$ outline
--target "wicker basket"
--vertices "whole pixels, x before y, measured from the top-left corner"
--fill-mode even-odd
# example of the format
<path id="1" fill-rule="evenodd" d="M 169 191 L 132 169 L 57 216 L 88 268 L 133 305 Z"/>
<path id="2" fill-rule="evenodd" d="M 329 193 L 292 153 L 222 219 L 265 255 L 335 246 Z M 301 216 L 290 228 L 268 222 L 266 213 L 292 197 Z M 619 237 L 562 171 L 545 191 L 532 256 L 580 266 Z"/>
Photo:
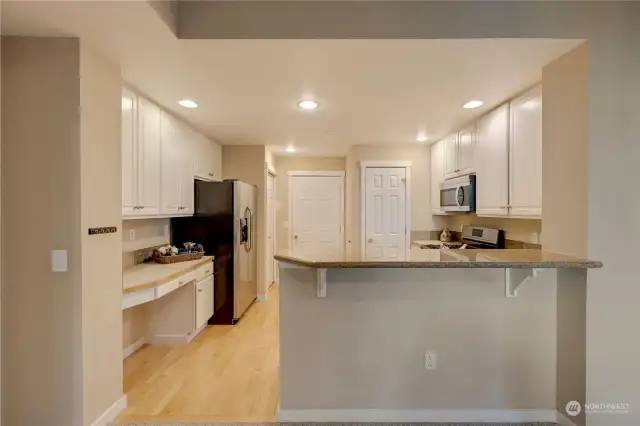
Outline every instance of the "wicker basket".
<path id="1" fill-rule="evenodd" d="M 154 253 L 153 257 L 155 262 L 163 264 L 170 264 L 188 261 L 197 260 L 201 259 L 205 255 L 204 251 L 200 252 L 190 253 L 168 256 L 163 256 L 156 252 Z"/>

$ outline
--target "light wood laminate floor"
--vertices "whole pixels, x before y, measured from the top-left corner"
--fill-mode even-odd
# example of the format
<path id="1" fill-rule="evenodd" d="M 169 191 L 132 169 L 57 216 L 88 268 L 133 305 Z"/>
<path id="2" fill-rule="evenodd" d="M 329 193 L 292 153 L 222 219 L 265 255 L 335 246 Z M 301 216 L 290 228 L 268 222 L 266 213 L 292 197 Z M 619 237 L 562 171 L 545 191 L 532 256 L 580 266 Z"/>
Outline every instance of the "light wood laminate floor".
<path id="1" fill-rule="evenodd" d="M 249 421 L 253 422 L 274 421 L 279 395 L 278 371 L 279 367 L 278 352 L 278 285 L 273 285 L 266 301 L 255 302 L 235 326 L 209 326 L 187 346 L 147 345 L 124 361 L 124 391 L 128 399 L 128 408 L 115 421 L 119 424 L 134 422 L 192 422 L 225 421 L 230 422 Z"/>

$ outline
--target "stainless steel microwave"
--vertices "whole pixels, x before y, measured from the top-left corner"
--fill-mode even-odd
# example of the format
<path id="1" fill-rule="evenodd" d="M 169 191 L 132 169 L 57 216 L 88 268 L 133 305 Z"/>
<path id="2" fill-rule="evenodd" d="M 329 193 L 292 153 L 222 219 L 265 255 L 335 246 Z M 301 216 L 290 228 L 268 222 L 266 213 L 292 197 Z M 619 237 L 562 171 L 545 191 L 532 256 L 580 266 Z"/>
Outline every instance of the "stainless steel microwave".
<path id="1" fill-rule="evenodd" d="M 473 212 L 476 208 L 476 175 L 469 175 L 447 180 L 441 185 L 440 196 L 440 200 L 441 208 L 447 212 Z"/>

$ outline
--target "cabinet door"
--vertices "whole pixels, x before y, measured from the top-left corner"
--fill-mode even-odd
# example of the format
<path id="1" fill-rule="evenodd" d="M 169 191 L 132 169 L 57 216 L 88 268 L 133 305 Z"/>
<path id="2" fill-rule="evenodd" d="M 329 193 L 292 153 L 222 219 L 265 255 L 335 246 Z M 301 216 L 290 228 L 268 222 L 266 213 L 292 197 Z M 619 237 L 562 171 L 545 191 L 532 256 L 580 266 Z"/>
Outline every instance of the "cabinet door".
<path id="1" fill-rule="evenodd" d="M 222 181 L 222 150 L 221 146 L 216 143 L 212 143 L 213 150 L 213 172 L 214 176 L 213 179 L 217 181 Z"/>
<path id="2" fill-rule="evenodd" d="M 541 114 L 542 100 L 541 86 L 538 86 L 510 102 L 510 177 L 509 181 L 510 189 L 509 194 L 510 214 L 514 216 L 535 217 L 540 217 L 542 212 L 542 118 Z"/>
<path id="3" fill-rule="evenodd" d="M 164 215 L 176 215 L 182 213 L 180 188 L 183 174 L 181 158 L 183 155 L 178 145 L 177 132 L 177 122 L 172 116 L 163 111 L 161 115 L 161 150 L 162 166 L 161 170 L 162 192 L 162 204 L 161 213 Z"/>
<path id="4" fill-rule="evenodd" d="M 445 175 L 445 179 L 453 178 L 458 176 L 458 137 L 457 133 L 448 137 L 444 140 L 445 146 L 445 164 L 444 169 Z"/>
<path id="5" fill-rule="evenodd" d="M 472 174 L 475 170 L 474 165 L 475 160 L 476 130 L 476 122 L 463 129 L 459 132 L 458 139 L 458 149 L 457 153 L 458 165 L 458 176 Z"/>
<path id="6" fill-rule="evenodd" d="M 194 179 L 194 152 L 187 148 L 193 147 L 183 137 L 180 142 L 181 150 L 180 189 L 180 196 L 182 209 L 180 214 L 194 214 L 194 192 L 195 188 Z M 185 135 L 183 131 L 179 134 Z"/>
<path id="7" fill-rule="evenodd" d="M 214 276 L 212 275 L 197 283 L 195 287 L 196 291 L 196 310 L 195 314 L 196 318 L 195 324 L 197 328 L 205 324 L 210 319 L 214 312 L 214 290 L 213 286 L 214 282 Z"/>
<path id="8" fill-rule="evenodd" d="M 476 213 L 479 215 L 504 216 L 508 215 L 509 165 L 509 104 L 504 104 L 480 119 L 478 125 L 478 132 L 475 150 L 475 165 L 477 180 Z"/>
<path id="9" fill-rule="evenodd" d="M 123 89 L 121 105 L 121 129 L 122 161 L 122 216 L 133 216 L 138 214 L 138 209 L 135 209 L 137 196 L 137 174 L 136 130 L 137 100 L 136 95 L 125 89 Z"/>
<path id="10" fill-rule="evenodd" d="M 438 214 L 439 213 L 443 213 L 440 202 L 440 189 L 444 179 L 445 155 L 445 141 L 440 141 L 431 146 L 431 205 L 432 213 Z"/>
<path id="11" fill-rule="evenodd" d="M 154 215 L 159 215 L 161 210 L 161 137 L 160 108 L 143 98 L 138 98 L 138 157 L 138 203 L 142 208 L 140 214 L 145 216 Z"/>

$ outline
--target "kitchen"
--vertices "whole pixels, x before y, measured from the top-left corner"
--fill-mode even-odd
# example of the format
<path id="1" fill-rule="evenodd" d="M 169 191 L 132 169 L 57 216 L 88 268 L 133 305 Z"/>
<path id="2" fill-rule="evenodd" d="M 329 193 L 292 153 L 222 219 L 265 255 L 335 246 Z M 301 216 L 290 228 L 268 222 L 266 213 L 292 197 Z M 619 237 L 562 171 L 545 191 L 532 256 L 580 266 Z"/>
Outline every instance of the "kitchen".
<path id="1" fill-rule="evenodd" d="M 536 244 L 544 243 L 544 245 L 553 244 L 549 238 L 553 233 L 546 232 L 546 226 L 555 226 L 552 221 L 547 221 L 547 207 L 545 207 L 545 220 L 535 219 L 505 218 L 505 214 L 497 218 L 483 218 L 473 214 L 430 214 L 432 207 L 428 189 L 432 183 L 425 175 L 430 175 L 429 166 L 424 167 L 420 164 L 428 163 L 432 160 L 429 146 L 415 144 L 414 140 L 415 134 L 419 132 L 415 123 L 403 123 L 398 127 L 408 128 L 409 136 L 401 135 L 394 139 L 404 141 L 412 147 L 389 147 L 379 146 L 373 147 L 360 145 L 351 147 L 347 150 L 332 154 L 327 153 L 323 155 L 337 157 L 324 157 L 337 160 L 330 163 L 338 170 L 334 170 L 338 175 L 340 171 L 344 172 L 345 187 L 345 218 L 344 222 L 345 227 L 343 237 L 348 240 L 345 243 L 345 251 L 352 252 L 357 252 L 356 245 L 360 246 L 363 240 L 360 236 L 360 228 L 358 221 L 355 217 L 360 215 L 359 203 L 353 199 L 359 199 L 360 191 L 358 190 L 360 181 L 357 177 L 361 161 L 388 161 L 393 155 L 398 154 L 397 161 L 411 161 L 411 173 L 414 191 L 420 191 L 420 196 L 416 196 L 416 192 L 412 193 L 410 197 L 412 202 L 411 233 L 410 238 L 406 242 L 414 241 L 436 237 L 431 235 L 432 231 L 439 233 L 445 227 L 452 230 L 459 230 L 461 225 L 465 224 L 482 225 L 494 228 L 499 228 L 505 231 L 505 240 Z M 154 167 L 159 159 L 160 164 L 168 159 L 178 158 L 187 151 L 178 149 L 174 156 L 163 156 L 164 148 L 161 143 L 165 138 L 156 136 L 148 138 L 155 141 L 155 149 L 151 144 L 147 149 L 144 141 L 142 150 L 154 160 L 146 164 L 142 169 L 143 179 L 137 184 L 132 180 L 127 180 L 126 175 L 123 177 L 123 187 L 116 192 L 121 191 L 130 213 L 136 212 L 137 215 L 135 219 L 128 218 L 122 221 L 122 229 L 118 229 L 116 236 L 118 245 L 115 250 L 104 250 L 104 259 L 117 252 L 119 258 L 122 250 L 122 264 L 125 269 L 136 265 L 149 255 L 144 253 L 150 248 L 172 244 L 179 248 L 181 241 L 172 240 L 171 236 L 173 231 L 171 226 L 172 220 L 167 216 L 162 214 L 164 195 L 163 191 L 167 191 L 168 199 L 173 199 L 170 207 L 168 202 L 166 208 L 172 208 L 171 217 L 184 216 L 189 216 L 195 212 L 195 204 L 191 205 L 188 188 L 194 177 L 184 173 L 179 161 L 173 166 L 169 166 L 165 169 L 161 167 Z M 276 173 L 276 198 L 286 197 L 288 192 L 280 190 L 288 179 L 288 174 L 285 167 L 278 167 L 289 161 L 289 156 L 285 149 L 289 149 L 283 142 L 289 143 L 290 139 L 283 138 L 279 141 L 282 145 L 267 149 L 265 145 L 255 146 L 235 146 L 227 145 L 220 147 L 216 140 L 208 139 L 207 143 L 199 144 L 197 140 L 203 140 L 202 137 L 194 136 L 192 132 L 186 131 L 192 135 L 181 139 L 190 141 L 195 140 L 194 147 L 200 145 L 206 147 L 202 151 L 196 148 L 193 152 L 197 154 L 189 157 L 197 159 L 206 159 L 203 163 L 210 171 L 203 170 L 200 177 L 208 180 L 213 177 L 213 180 L 220 180 L 226 178 L 236 178 L 262 189 L 258 191 L 257 199 L 258 207 L 258 224 L 262 220 L 266 223 L 271 223 L 269 219 L 263 219 L 267 216 L 268 210 L 262 207 L 267 202 L 264 190 L 267 186 L 264 181 L 271 171 Z M 206 268 L 210 266 L 211 260 L 204 257 L 200 259 L 207 264 L 194 266 L 192 271 L 184 272 L 179 276 L 184 276 L 194 272 L 196 277 L 182 283 L 178 279 L 177 288 L 157 298 L 156 295 L 163 292 L 156 293 L 154 288 L 152 297 L 149 293 L 147 298 L 154 297 L 154 299 L 140 304 L 132 305 L 117 314 L 123 318 L 124 329 L 128 321 L 124 317 L 128 315 L 145 317 L 155 323 L 156 318 L 162 319 L 162 315 L 158 315 L 154 308 L 144 313 L 146 307 L 150 307 L 155 304 L 167 301 L 186 302 L 181 308 L 185 308 L 184 318 L 188 319 L 188 324 L 176 331 L 172 330 L 152 332 L 152 337 L 161 336 L 171 336 L 172 340 L 176 335 L 182 344 L 192 338 L 199 339 L 188 345 L 177 345 L 173 344 L 175 352 L 171 352 L 171 358 L 179 353 L 182 347 L 188 349 L 198 347 L 201 340 L 198 336 L 205 337 L 203 333 L 210 335 L 216 333 L 217 326 L 207 327 L 200 329 L 204 322 L 199 321 L 211 311 L 202 310 L 202 315 L 197 315 L 197 303 L 193 299 L 198 297 L 196 294 L 210 292 L 210 287 L 202 287 L 198 288 L 193 286 L 209 278 L 212 272 Z M 147 128 L 156 128 L 158 121 L 160 122 L 160 130 L 157 134 L 162 134 L 163 111 L 170 110 L 167 116 L 175 116 L 177 121 L 184 121 L 176 117 L 183 116 L 188 116 L 195 121 L 198 113 L 191 110 L 182 110 L 173 104 L 187 95 L 180 93 L 179 98 L 174 95 L 155 95 L 161 92 L 152 90 L 148 87 L 139 90 L 133 87 L 136 99 L 143 98 L 148 99 L 139 103 L 145 111 L 141 114 L 145 124 L 151 123 L 151 126 L 142 126 L 143 132 Z M 476 96 L 486 101 L 486 106 L 492 108 L 499 105 L 505 100 L 527 88 L 537 80 L 531 80 L 526 83 L 512 88 L 506 93 L 502 93 L 499 99 L 490 99 L 485 96 Z M 456 123 L 448 123 L 445 128 L 428 129 L 432 139 L 439 141 L 444 136 L 443 132 L 459 129 L 461 124 L 465 128 L 464 124 L 477 115 L 473 110 L 467 116 Z M 258 281 L 259 289 L 258 296 L 265 296 L 267 304 L 271 298 L 271 293 L 265 291 L 268 287 L 268 280 L 267 265 L 259 263 L 257 267 L 257 276 L 262 275 L 263 279 Z M 284 224 L 284 201 L 277 208 L 276 235 L 289 235 L 289 229 L 293 224 L 290 220 L 289 227 Z M 261 246 L 269 238 L 263 235 L 268 233 L 265 225 L 258 230 L 261 238 L 257 238 L 256 250 L 264 252 L 261 258 L 269 260 L 269 256 L 264 256 L 267 247 Z M 332 106 L 323 98 L 317 98 L 320 102 L 319 114 L 315 116 L 307 114 L 304 119 L 309 121 L 326 113 Z M 305 146 L 304 142 L 298 140 L 293 148 L 297 149 L 301 159 L 308 153 L 309 146 Z M 454 149 L 459 152 L 460 139 L 464 144 L 468 140 L 464 138 L 465 131 L 456 132 L 456 141 L 449 146 L 453 152 L 452 146 L 459 145 Z M 289 167 L 290 171 L 311 170 L 312 168 L 301 167 L 302 161 L 291 160 Z M 502 197 L 495 205 L 501 208 L 506 206 L 508 211 L 508 205 L 515 205 L 511 199 Z M 131 342 L 123 342 L 118 335 L 118 352 L 122 352 L 121 343 L 127 348 L 138 340 L 138 335 L 133 338 Z M 186 125 L 187 129 L 201 135 L 206 133 L 202 127 L 202 122 L 197 126 Z M 295 110 L 298 99 L 304 99 L 297 93 L 292 102 L 290 94 L 286 104 Z M 113 221 L 102 218 L 99 220 L 95 220 L 96 226 L 111 225 Z M 239 330 L 250 316 L 244 316 L 232 330 Z M 98 241 L 96 238 L 106 239 L 111 237 L 107 234 L 97 234 L 101 237 L 91 236 L 89 242 Z M 157 119 L 158 113 L 153 106 L 162 99 L 163 106 L 159 106 L 161 120 Z M 171 393 L 175 390 L 168 385 L 165 389 L 167 398 L 171 398 Z M 161 182 L 160 191 L 160 200 L 155 196 L 159 193 L 155 188 L 155 182 Z M 464 167 L 453 166 L 456 162 L 451 162 L 450 167 L 451 171 L 464 169 Z M 263 303 L 255 303 L 244 315 L 249 315 L 254 307 L 260 307 Z M 475 98 L 476 94 L 464 93 L 465 100 Z M 451 102 L 457 109 L 463 103 L 456 99 Z M 279 239 L 275 244 L 289 243 L 288 238 Z M 543 198 L 553 194 L 553 190 L 543 192 Z M 102 179 L 106 181 L 116 181 L 120 186 L 120 181 L 116 178 Z M 129 401 L 130 406 L 134 407 L 135 399 L 133 395 Z M 113 158 L 117 157 L 120 164 L 120 153 L 113 152 Z M 155 93 L 153 99 L 143 93 Z M 529 286 L 524 286 L 520 288 L 524 294 Z M 171 409 L 174 416 L 177 410 L 174 404 Z M 349 110 L 357 111 L 358 107 L 352 105 Z M 315 164 L 313 168 L 317 169 L 326 167 Z M 320 136 L 331 139 L 331 135 L 321 134 Z M 129 178 L 133 179 L 133 175 L 140 177 L 140 173 L 134 173 Z M 139 152 L 140 148 L 131 148 L 133 152 Z M 139 315 L 129 315 L 135 311 L 139 311 Z M 123 268 L 113 268 L 119 273 Z M 139 358 L 139 364 L 144 363 L 143 358 Z M 122 298 L 123 288 L 120 288 L 120 297 Z M 118 216 L 120 216 L 120 207 L 125 206 L 118 206 Z M 124 166 L 123 171 L 132 170 Z M 475 176 L 479 176 L 480 169 L 478 169 Z M 134 189 L 127 194 L 127 188 Z M 142 336 L 147 334 L 148 330 L 142 332 Z M 150 348 L 161 346 L 152 344 Z M 119 105 L 120 101 L 119 92 L 117 98 Z M 118 92 L 120 91 L 120 82 L 118 82 Z M 130 75 L 125 81 L 131 81 Z M 117 373 L 113 373 L 113 377 L 118 377 Z M 273 152 L 278 152 L 274 159 Z M 175 172 L 176 178 L 170 177 Z M 104 362 L 111 367 L 112 363 Z M 143 198 L 138 201 L 139 194 Z M 133 131 L 137 138 L 138 132 Z M 233 143 L 239 143 L 237 138 Z M 324 164 L 330 164 L 329 159 Z M 297 178 L 292 175 L 292 181 Z M 331 286 L 329 286 L 329 295 L 331 292 Z M 234 121 L 227 118 L 229 123 Z M 296 110 L 295 114 L 302 113 Z M 105 173 L 104 176 L 113 176 Z M 121 215 L 123 219 L 127 214 Z M 369 116 L 367 121 L 372 121 Z M 550 163 L 545 160 L 545 165 Z M 550 206 L 545 201 L 545 206 Z M 132 354 L 131 359 L 136 359 Z M 488 112 L 482 109 L 482 113 Z M 12 120 L 4 120 L 10 123 Z M 125 186 L 124 182 L 130 182 Z M 165 265 L 153 265 L 161 267 Z M 196 290 L 204 290 L 200 293 Z M 116 356 L 120 359 L 120 353 Z M 176 397 L 176 401 L 182 397 Z M 160 139 L 159 145 L 156 140 Z M 544 227 L 545 233 L 541 232 Z M 372 120 L 381 122 L 383 120 Z M 216 157 L 217 152 L 221 154 Z M 262 108 L 263 111 L 269 108 Z M 112 96 L 109 101 L 113 101 Z M 148 117 L 145 112 L 149 112 Z M 83 137 L 83 141 L 88 139 Z M 314 144 L 323 145 L 316 142 Z M 402 154 L 397 153 L 402 150 Z M 153 175 L 157 179 L 152 179 Z M 167 275 L 175 274 L 171 272 Z M 123 329 L 123 334 L 127 333 Z M 575 176 L 580 177 L 579 173 Z M 124 297 L 128 299 L 129 295 Z M 158 389 L 162 389 L 161 385 Z M 460 137 L 461 132 L 463 137 Z"/>

